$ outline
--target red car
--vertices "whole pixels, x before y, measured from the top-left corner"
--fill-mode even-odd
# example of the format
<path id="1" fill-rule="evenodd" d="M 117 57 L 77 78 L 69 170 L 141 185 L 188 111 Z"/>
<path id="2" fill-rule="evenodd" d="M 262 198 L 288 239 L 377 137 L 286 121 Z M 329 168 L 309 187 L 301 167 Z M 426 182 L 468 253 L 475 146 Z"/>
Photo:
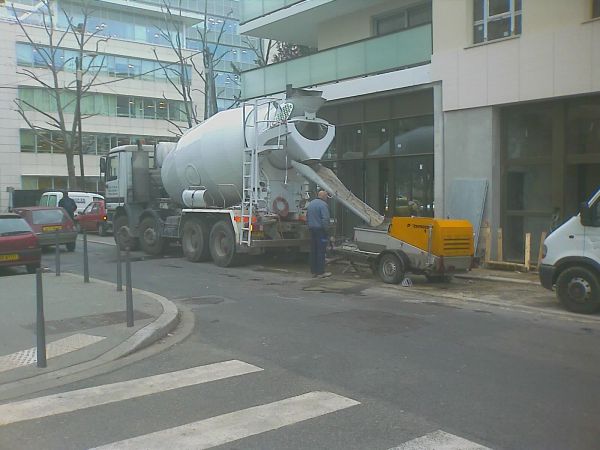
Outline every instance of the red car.
<path id="1" fill-rule="evenodd" d="M 25 220 L 17 214 L 4 213 L 0 215 L 0 267 L 25 265 L 28 273 L 34 273 L 40 266 L 41 254 L 41 250 L 37 239 L 31 228 Z"/>
<path id="2" fill-rule="evenodd" d="M 96 232 L 101 236 L 106 236 L 108 230 L 107 215 L 104 201 L 92 201 L 76 218 L 80 231 Z"/>
<path id="3" fill-rule="evenodd" d="M 68 251 L 74 251 L 76 247 L 77 232 L 74 222 L 63 208 L 57 207 L 21 207 L 13 210 L 22 217 L 30 226 L 38 239 L 40 246 L 43 247 L 59 244 L 65 244 Z"/>

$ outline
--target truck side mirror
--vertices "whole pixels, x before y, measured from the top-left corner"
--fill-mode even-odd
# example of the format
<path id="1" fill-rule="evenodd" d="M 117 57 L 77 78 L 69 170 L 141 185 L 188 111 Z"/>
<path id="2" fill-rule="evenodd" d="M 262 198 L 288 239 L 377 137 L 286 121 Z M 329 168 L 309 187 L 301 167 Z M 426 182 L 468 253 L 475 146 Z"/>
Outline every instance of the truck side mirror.
<path id="1" fill-rule="evenodd" d="M 592 219 L 591 210 L 587 202 L 582 202 L 580 208 L 580 221 L 583 226 L 592 226 Z"/>
<path id="2" fill-rule="evenodd" d="M 105 174 L 106 172 L 106 157 L 101 157 L 100 160 L 100 175 Z"/>

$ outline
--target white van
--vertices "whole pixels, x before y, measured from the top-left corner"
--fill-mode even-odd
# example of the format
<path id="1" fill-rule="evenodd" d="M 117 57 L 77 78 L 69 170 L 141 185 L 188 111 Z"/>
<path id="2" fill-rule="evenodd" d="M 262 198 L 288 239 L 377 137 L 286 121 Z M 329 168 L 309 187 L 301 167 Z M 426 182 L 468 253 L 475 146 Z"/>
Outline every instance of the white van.
<path id="1" fill-rule="evenodd" d="M 543 257 L 539 270 L 540 281 L 543 287 L 551 290 L 555 285 L 557 295 L 562 304 L 569 310 L 574 312 L 590 314 L 600 310 L 600 190 L 598 190 L 589 201 L 582 204 L 578 215 L 573 217 L 549 235 L 545 240 L 543 248 Z"/>
<path id="2" fill-rule="evenodd" d="M 75 215 L 80 214 L 91 202 L 99 200 L 104 200 L 103 196 L 98 194 L 83 192 L 69 191 L 69 197 L 75 201 L 77 208 Z M 61 191 L 54 192 L 47 192 L 43 193 L 39 202 L 39 206 L 58 206 L 58 202 L 62 199 L 63 195 Z"/>

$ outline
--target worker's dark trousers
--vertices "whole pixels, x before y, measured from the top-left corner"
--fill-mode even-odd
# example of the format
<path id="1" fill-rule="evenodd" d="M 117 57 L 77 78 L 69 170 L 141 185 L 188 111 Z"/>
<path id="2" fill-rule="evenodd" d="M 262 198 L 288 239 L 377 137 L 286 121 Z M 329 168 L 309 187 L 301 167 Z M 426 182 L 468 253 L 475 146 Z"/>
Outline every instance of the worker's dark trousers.
<path id="1" fill-rule="evenodd" d="M 327 243 L 327 234 L 324 229 L 318 228 L 311 228 L 310 231 L 311 238 L 310 261 L 311 273 L 318 275 L 325 273 L 325 255 Z"/>

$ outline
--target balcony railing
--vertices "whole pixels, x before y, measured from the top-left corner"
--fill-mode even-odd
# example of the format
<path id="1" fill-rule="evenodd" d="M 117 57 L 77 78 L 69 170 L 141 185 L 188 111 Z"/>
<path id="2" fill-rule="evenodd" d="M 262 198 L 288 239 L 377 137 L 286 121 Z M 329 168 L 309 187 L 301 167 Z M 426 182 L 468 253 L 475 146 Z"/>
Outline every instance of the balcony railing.
<path id="1" fill-rule="evenodd" d="M 387 35 L 368 39 L 319 52 L 311 55 L 290 60 L 243 72 L 242 77 L 242 97 L 249 99 L 284 92 L 287 84 L 300 88 L 368 75 L 387 72 L 403 68 L 429 63 L 431 59 L 432 49 L 432 34 L 431 23 Z"/>
<path id="2" fill-rule="evenodd" d="M 241 6 L 241 22 L 243 23 L 263 16 L 305 0 L 254 0 L 250 1 L 244 1 L 240 2 Z"/>

